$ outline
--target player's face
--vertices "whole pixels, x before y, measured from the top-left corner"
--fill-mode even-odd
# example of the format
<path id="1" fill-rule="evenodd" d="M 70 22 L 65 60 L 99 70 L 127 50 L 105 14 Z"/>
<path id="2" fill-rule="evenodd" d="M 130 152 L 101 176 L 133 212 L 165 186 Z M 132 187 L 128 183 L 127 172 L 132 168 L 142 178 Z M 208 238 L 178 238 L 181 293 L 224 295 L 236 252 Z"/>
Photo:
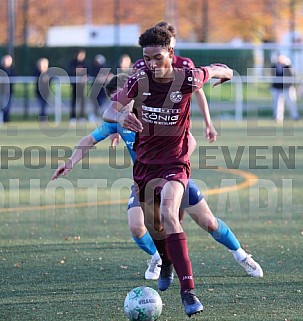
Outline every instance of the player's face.
<path id="1" fill-rule="evenodd" d="M 149 69 L 154 73 L 154 77 L 157 78 L 165 78 L 166 75 L 170 74 L 172 67 L 171 59 L 173 56 L 173 49 L 171 48 L 166 48 L 158 46 L 154 46 L 152 47 L 147 47 L 143 48 L 143 56 L 146 64 Z"/>

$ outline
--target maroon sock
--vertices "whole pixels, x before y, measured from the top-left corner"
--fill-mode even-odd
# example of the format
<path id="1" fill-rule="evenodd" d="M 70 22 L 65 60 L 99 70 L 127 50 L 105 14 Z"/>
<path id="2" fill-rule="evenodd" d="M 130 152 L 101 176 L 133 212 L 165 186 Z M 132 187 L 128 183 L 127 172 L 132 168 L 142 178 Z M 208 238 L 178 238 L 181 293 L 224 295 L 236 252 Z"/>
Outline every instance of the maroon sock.
<path id="1" fill-rule="evenodd" d="M 154 238 L 154 242 L 157 249 L 159 253 L 162 260 L 162 264 L 164 265 L 168 265 L 172 263 L 171 262 L 168 250 L 167 243 L 167 239 L 161 240 L 155 240 Z"/>
<path id="2" fill-rule="evenodd" d="M 188 249 L 187 244 L 186 235 L 183 231 L 183 233 L 178 233 L 170 234 L 167 239 L 168 251 L 179 279 L 181 287 L 181 291 L 192 289 L 194 289 L 194 281 L 191 263 L 188 253 Z"/>

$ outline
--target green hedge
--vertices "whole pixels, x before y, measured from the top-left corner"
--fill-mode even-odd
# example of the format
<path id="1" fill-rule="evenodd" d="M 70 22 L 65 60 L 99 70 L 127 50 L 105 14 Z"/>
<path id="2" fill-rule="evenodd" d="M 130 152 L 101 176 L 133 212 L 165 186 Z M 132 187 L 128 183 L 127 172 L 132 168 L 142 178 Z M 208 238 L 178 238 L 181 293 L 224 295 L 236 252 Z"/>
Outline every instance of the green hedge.
<path id="1" fill-rule="evenodd" d="M 15 48 L 15 64 L 17 75 L 32 75 L 35 68 L 36 63 L 39 58 L 44 57 L 48 58 L 52 67 L 56 66 L 67 70 L 70 61 L 78 47 L 28 47 L 20 46 Z M 242 75 L 246 75 L 246 70 L 253 67 L 253 54 L 252 50 L 240 50 L 235 49 L 225 50 L 220 49 L 216 50 L 212 49 L 182 49 L 176 51 L 177 54 L 182 56 L 191 58 L 197 66 L 202 65 L 206 65 L 217 62 L 225 63 Z M 142 52 L 140 47 L 87 47 L 86 49 L 88 63 L 92 62 L 95 55 L 98 54 L 102 54 L 106 57 L 108 66 L 112 66 L 115 70 L 117 66 L 119 58 L 122 54 L 129 54 L 134 61 L 142 57 Z M 0 48 L 0 53 L 2 57 L 6 52 L 4 47 Z"/>
<path id="2" fill-rule="evenodd" d="M 252 50 L 238 50 L 234 49 L 224 50 L 220 49 L 216 50 L 212 49 L 207 49 L 203 50 L 199 49 L 185 49 L 183 50 L 179 50 L 179 55 L 186 57 L 190 57 L 197 66 L 209 65 L 213 63 L 223 63 L 227 65 L 231 68 L 235 70 L 241 75 L 247 75 L 247 68 L 251 68 L 254 66 L 253 55 Z"/>

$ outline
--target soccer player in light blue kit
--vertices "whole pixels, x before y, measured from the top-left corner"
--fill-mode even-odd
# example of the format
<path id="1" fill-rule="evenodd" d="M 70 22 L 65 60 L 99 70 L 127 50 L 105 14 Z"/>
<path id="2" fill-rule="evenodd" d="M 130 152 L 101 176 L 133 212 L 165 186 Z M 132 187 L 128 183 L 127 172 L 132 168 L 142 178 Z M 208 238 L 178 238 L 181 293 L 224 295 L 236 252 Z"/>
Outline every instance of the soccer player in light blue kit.
<path id="1" fill-rule="evenodd" d="M 248 254 L 241 247 L 239 242 L 233 233 L 225 223 L 220 219 L 214 216 L 208 206 L 206 201 L 196 185 L 190 180 L 184 195 L 181 206 L 194 220 L 200 227 L 210 233 L 215 240 L 223 245 L 232 253 L 235 260 L 244 268 L 248 275 L 255 277 L 263 277 L 263 272 L 261 266 Z M 153 240 L 146 228 L 144 224 L 144 215 L 136 195 L 132 186 L 132 190 L 128 205 L 128 224 L 133 238 L 137 245 L 152 257 L 148 262 L 148 268 L 145 273 L 145 278 L 154 280 L 158 279 L 161 271 L 162 259 L 160 254 L 157 249 L 157 240 Z M 135 141 L 135 133 L 122 127 L 117 123 L 113 123 L 103 122 L 99 127 L 90 134 L 80 140 L 71 157 L 67 162 L 61 164 L 51 178 L 56 180 L 59 176 L 68 174 L 79 161 L 86 156 L 91 148 L 97 143 L 114 134 L 119 134 L 122 138 L 126 145 L 134 163 L 136 155 L 132 148 Z M 106 86 L 106 93 L 111 97 L 121 88 L 129 76 L 125 74 L 120 74 L 113 77 Z M 158 282 L 159 290 L 163 291 L 167 289 L 172 281 L 173 274 L 169 273 L 170 277 L 168 279 L 163 276 Z M 190 139 L 190 154 L 192 153 L 197 143 L 191 134 Z"/>

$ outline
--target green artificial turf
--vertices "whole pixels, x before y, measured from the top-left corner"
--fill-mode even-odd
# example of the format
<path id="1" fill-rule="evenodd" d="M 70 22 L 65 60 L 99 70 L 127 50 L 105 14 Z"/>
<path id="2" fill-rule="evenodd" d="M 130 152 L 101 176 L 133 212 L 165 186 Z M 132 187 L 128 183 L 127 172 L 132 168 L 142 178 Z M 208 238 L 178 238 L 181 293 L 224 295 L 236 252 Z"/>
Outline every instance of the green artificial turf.
<path id="1" fill-rule="evenodd" d="M 78 164 L 69 175 L 51 183 L 50 178 L 61 159 L 67 156 L 83 135 L 87 134 L 94 128 L 83 126 L 71 129 L 66 122 L 59 127 L 52 126 L 40 128 L 36 123 L 12 123 L 1 128 L 0 233 L 0 320 L 25 321 L 81 320 L 126 321 L 123 311 L 124 298 L 129 290 L 140 285 L 147 285 L 157 289 L 157 282 L 143 280 L 148 255 L 139 250 L 131 238 L 127 225 L 126 207 L 132 175 L 128 157 L 124 159 L 124 148 L 121 142 L 118 148 L 116 161 L 109 160 L 109 141 L 102 142 L 90 153 L 89 162 L 84 165 Z M 192 131 L 199 145 L 192 157 L 192 176 L 200 187 L 208 190 L 207 200 L 215 215 L 223 219 L 235 233 L 242 245 L 263 267 L 264 278 L 256 279 L 246 276 L 245 272 L 234 260 L 231 254 L 186 216 L 184 227 L 187 234 L 189 250 L 195 277 L 196 293 L 203 303 L 206 311 L 190 320 L 243 321 L 253 320 L 264 321 L 302 321 L 303 282 L 302 265 L 303 234 L 302 215 L 303 211 L 302 190 L 303 173 L 302 122 L 287 122 L 278 127 L 274 122 L 253 120 L 241 123 L 231 122 L 219 122 L 215 124 L 220 134 L 216 143 L 210 145 L 203 137 L 203 130 L 198 119 L 193 119 Z M 160 320 L 187 320 L 180 301 L 179 283 L 176 276 L 173 285 L 166 291 L 160 293 L 164 306 Z M 226 186 L 239 185 L 247 180 L 243 173 L 254 174 L 257 178 L 246 188 L 211 194 L 211 190 L 219 190 Z M 284 158 L 278 157 L 273 151 L 274 146 L 282 147 L 285 152 Z M 205 147 L 214 146 L 206 151 L 206 155 L 213 158 L 203 159 Z M 242 155 L 239 146 L 244 146 Z"/>

